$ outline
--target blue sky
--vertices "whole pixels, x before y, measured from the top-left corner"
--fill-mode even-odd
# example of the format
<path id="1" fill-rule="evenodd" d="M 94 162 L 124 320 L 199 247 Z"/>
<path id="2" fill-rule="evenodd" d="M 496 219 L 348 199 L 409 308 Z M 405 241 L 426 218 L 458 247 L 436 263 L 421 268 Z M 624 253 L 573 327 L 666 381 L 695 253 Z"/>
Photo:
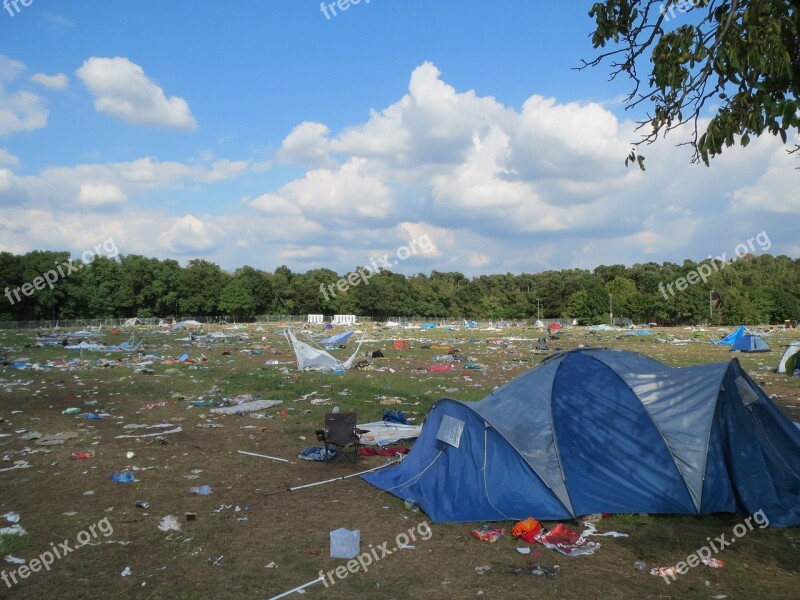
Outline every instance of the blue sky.
<path id="1" fill-rule="evenodd" d="M 0 10 L 0 250 L 67 249 L 77 254 L 111 237 L 122 253 L 179 259 L 206 258 L 230 270 L 246 264 L 269 271 L 284 263 L 297 272 L 323 266 L 344 273 L 424 236 L 430 249 L 398 263 L 397 271 L 409 273 L 452 270 L 475 274 L 703 258 L 725 252 L 761 232 L 768 232 L 771 254 L 800 255 L 792 221 L 800 209 L 795 189 L 800 176 L 780 145 L 769 139 L 756 140 L 746 152 L 728 151 L 709 168 L 690 165 L 688 149 L 675 147 L 681 132 L 646 150 L 648 172 L 623 167 L 630 142 L 637 138 L 631 116 L 620 104 L 628 82 L 608 82 L 608 69 L 573 70 L 583 58 L 591 58 L 589 2 L 569 2 L 366 0 L 325 16 L 318 1 L 294 0 L 226 3 L 201 1 L 123 2 L 34 0 Z"/>

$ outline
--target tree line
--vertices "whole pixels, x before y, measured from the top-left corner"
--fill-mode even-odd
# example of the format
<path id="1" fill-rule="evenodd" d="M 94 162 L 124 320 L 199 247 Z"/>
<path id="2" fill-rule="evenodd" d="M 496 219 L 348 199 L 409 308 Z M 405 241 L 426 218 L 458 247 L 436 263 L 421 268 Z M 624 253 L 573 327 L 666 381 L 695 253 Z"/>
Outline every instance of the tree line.
<path id="1" fill-rule="evenodd" d="M 433 272 L 407 276 L 383 269 L 367 280 L 336 287 L 342 276 L 329 269 L 316 269 L 297 274 L 284 265 L 269 273 L 246 265 L 231 273 L 206 260 L 192 259 L 184 266 L 171 259 L 163 260 L 136 255 L 94 258 L 93 262 L 65 273 L 55 283 L 34 288 L 33 283 L 46 272 L 71 260 L 68 252 L 34 251 L 22 255 L 0 252 L 0 319 L 17 321 L 92 318 L 210 316 L 249 321 L 262 315 L 354 314 L 382 319 L 393 317 L 504 319 L 578 319 L 581 324 L 608 323 L 611 311 L 615 317 L 627 317 L 637 323 L 653 322 L 665 325 L 707 323 L 779 323 L 800 318 L 800 260 L 785 256 L 747 255 L 734 262 L 692 261 L 599 266 L 593 270 L 569 269 L 528 274 L 495 274 L 469 278 L 459 272 Z"/>

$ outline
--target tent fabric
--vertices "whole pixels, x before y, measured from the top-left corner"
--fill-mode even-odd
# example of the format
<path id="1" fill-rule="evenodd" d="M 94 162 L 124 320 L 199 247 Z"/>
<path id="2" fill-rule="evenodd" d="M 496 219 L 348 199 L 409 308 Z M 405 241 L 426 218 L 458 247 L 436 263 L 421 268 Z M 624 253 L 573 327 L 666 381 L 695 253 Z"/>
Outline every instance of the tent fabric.
<path id="1" fill-rule="evenodd" d="M 776 371 L 778 373 L 783 373 L 793 377 L 796 369 L 800 368 L 800 364 L 797 363 L 797 358 L 800 353 L 800 341 L 792 341 L 784 351 L 779 361 Z"/>
<path id="2" fill-rule="evenodd" d="M 295 353 L 299 371 L 312 370 L 325 371 L 327 372 L 345 370 L 351 368 L 352 364 L 362 345 L 363 339 L 359 342 L 353 354 L 345 361 L 341 361 L 323 350 L 317 349 L 306 343 L 299 341 L 291 329 L 287 329 L 285 333 Z"/>
<path id="3" fill-rule="evenodd" d="M 595 513 L 708 514 L 764 511 L 772 526 L 800 525 L 800 432 L 746 374 L 736 359 L 726 363 L 674 368 L 637 353 L 623 350 L 585 348 L 553 355 L 480 401 L 464 402 L 443 398 L 432 407 L 418 439 L 407 458 L 397 466 L 363 476 L 366 481 L 401 498 L 414 498 L 434 522 L 462 522 L 516 520 L 532 516 L 540 520 L 562 520 Z"/>
<path id="4" fill-rule="evenodd" d="M 771 350 L 766 343 L 760 336 L 749 334 L 744 334 L 731 347 L 731 351 L 752 352 L 767 352 Z"/>
<path id="5" fill-rule="evenodd" d="M 321 345 L 337 345 L 347 343 L 352 335 L 355 333 L 355 330 L 348 330 L 331 336 L 325 339 L 318 342 L 317 343 Z"/>
<path id="6" fill-rule="evenodd" d="M 732 345 L 740 338 L 747 333 L 747 329 L 743 324 L 735 330 L 719 341 L 711 342 L 717 345 Z"/>

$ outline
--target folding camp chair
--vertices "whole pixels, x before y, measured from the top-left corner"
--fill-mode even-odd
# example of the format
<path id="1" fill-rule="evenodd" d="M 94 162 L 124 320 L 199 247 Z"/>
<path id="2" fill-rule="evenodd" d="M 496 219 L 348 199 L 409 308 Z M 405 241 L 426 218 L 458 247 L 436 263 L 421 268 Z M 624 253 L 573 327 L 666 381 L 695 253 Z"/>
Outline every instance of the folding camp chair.
<path id="1" fill-rule="evenodd" d="M 357 428 L 357 413 L 325 413 L 325 428 L 316 431 L 317 439 L 325 443 L 325 459 L 328 464 L 328 446 L 336 447 L 337 454 L 344 457 L 355 465 L 357 460 L 361 440 L 360 435 L 367 431 Z M 352 457 L 351 457 L 348 449 L 352 449 Z"/>

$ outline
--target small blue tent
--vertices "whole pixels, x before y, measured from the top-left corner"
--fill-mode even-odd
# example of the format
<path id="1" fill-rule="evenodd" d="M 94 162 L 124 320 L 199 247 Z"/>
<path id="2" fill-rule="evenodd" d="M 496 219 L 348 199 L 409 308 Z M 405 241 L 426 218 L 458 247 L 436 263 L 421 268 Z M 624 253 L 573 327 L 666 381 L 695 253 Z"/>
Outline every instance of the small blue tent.
<path id="1" fill-rule="evenodd" d="M 738 328 L 721 340 L 712 343 L 719 345 L 730 345 L 734 344 L 737 340 L 747 333 L 747 329 L 744 325 L 738 326 Z"/>
<path id="2" fill-rule="evenodd" d="M 731 347 L 731 351 L 752 352 L 769 352 L 770 348 L 760 336 L 751 334 L 747 334 L 740 337 Z"/>
<path id="3" fill-rule="evenodd" d="M 440 399 L 430 410 L 420 437 L 401 464 L 363 476 L 366 481 L 403 499 L 414 498 L 434 522 L 510 521 L 533 516 L 541 520 L 561 520 L 594 513 L 641 513 L 704 514 L 720 512 L 764 512 L 771 526 L 800 525 L 800 431 L 746 375 L 736 359 L 726 363 L 674 368 L 632 351 L 588 348 L 555 354 L 477 403 Z"/>

